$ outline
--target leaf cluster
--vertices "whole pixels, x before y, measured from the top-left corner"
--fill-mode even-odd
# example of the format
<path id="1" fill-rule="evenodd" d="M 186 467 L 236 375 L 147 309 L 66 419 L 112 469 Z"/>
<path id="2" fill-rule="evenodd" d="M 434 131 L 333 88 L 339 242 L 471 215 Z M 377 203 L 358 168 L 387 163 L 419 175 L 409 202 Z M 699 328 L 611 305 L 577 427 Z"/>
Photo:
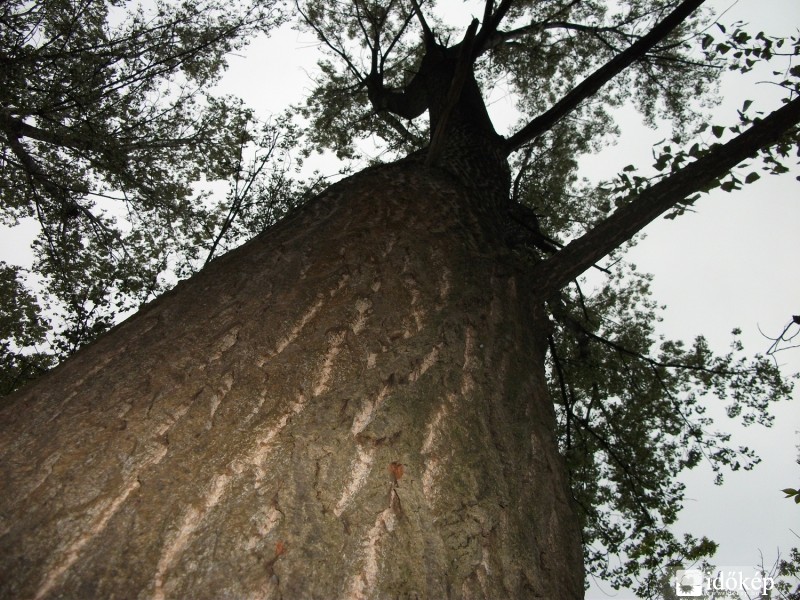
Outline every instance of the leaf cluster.
<path id="1" fill-rule="evenodd" d="M 236 98 L 214 95 L 211 90 L 225 68 L 227 54 L 242 47 L 249 38 L 278 24 L 282 16 L 271 2 L 248 5 L 221 0 L 194 2 L 154 2 L 146 6 L 122 0 L 89 0 L 77 2 L 9 0 L 0 6 L 0 221 L 9 228 L 34 220 L 39 232 L 32 246 L 36 278 L 29 294 L 38 297 L 38 320 L 52 322 L 55 329 L 45 342 L 49 353 L 63 357 L 96 337 L 122 315 L 163 291 L 170 283 L 163 275 L 170 270 L 182 275 L 192 271 L 224 225 L 219 204 L 211 202 L 207 182 L 241 179 L 241 153 L 265 142 L 262 154 L 271 157 L 276 147 L 259 135 L 254 115 Z M 262 164 L 258 174 L 272 173 L 276 181 L 258 188 L 259 195 L 278 188 L 287 169 L 270 161 L 268 170 Z M 10 338 L 12 347 L 28 347 L 19 330 Z M 225 227 L 228 241 L 242 234 Z M 251 203 L 257 191 L 250 185 Z"/>
<path id="2" fill-rule="evenodd" d="M 716 482 L 721 484 L 724 471 L 750 470 L 760 461 L 751 448 L 733 445 L 730 434 L 715 429 L 713 415 L 720 412 L 745 424 L 771 425 L 770 404 L 791 397 L 791 388 L 772 361 L 764 357 L 745 358 L 735 330 L 730 353 L 715 355 L 704 338 L 698 337 L 690 346 L 654 335 L 659 310 L 650 297 L 649 278 L 636 273 L 621 263 L 607 282 L 594 295 L 586 296 L 578 284 L 549 303 L 553 326 L 550 342 L 549 368 L 551 392 L 556 401 L 562 449 L 568 465 L 574 499 L 580 507 L 588 571 L 618 587 L 636 587 L 640 595 L 650 598 L 659 570 L 671 564 L 689 564 L 713 553 L 715 545 L 705 538 L 677 537 L 670 531 L 682 507 L 684 487 L 678 476 L 704 462 L 717 474 Z"/>
<path id="3" fill-rule="evenodd" d="M 35 297 L 26 288 L 23 280 L 24 274 L 19 269 L 0 261 L 0 395 L 7 394 L 28 381 L 34 379 L 52 365 L 52 357 L 37 350 L 37 346 L 45 342 L 49 324 L 41 318 L 39 306 Z"/>

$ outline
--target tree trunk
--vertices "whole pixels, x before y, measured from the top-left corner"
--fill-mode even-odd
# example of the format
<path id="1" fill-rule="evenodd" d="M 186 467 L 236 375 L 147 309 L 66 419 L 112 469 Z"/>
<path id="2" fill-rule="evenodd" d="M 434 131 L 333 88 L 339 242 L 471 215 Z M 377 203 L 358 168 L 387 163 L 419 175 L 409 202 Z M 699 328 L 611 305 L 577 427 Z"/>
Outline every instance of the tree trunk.
<path id="1" fill-rule="evenodd" d="M 6 403 L 0 413 L 0 588 L 4 598 L 579 598 L 584 595 L 580 536 L 554 434 L 554 411 L 543 380 L 546 320 L 541 307 L 529 303 L 536 284 L 503 242 L 499 219 L 448 174 L 408 160 L 368 170 L 335 185 L 290 219 L 213 263 Z"/>

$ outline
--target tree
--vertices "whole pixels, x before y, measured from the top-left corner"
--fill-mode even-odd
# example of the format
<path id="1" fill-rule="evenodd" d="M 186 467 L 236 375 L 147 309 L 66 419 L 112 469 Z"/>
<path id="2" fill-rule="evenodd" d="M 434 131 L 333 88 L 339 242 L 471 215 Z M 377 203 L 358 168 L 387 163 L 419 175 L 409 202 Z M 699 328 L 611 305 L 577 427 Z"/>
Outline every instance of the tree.
<path id="1" fill-rule="evenodd" d="M 209 207 L 207 195 L 194 192 L 199 180 L 240 179 L 247 177 L 241 154 L 246 144 L 259 146 L 268 158 L 278 143 L 273 126 L 260 131 L 252 113 L 235 98 L 216 95 L 211 91 L 225 66 L 225 57 L 258 31 L 265 31 L 280 21 L 272 3 L 248 4 L 213 0 L 179 4 L 155 3 L 148 9 L 121 1 L 91 0 L 81 2 L 4 2 L 1 10 L 0 138 L 2 142 L 0 197 L 3 225 L 17 225 L 21 219 L 36 219 L 40 232 L 35 244 L 38 301 L 33 303 L 42 322 L 55 315 L 61 330 L 37 342 L 57 357 L 65 357 L 109 328 L 117 314 L 137 307 L 166 288 L 159 276 L 170 263 L 180 272 L 210 248 L 198 248 L 198 238 L 226 235 L 223 206 Z M 22 331 L 10 332 L 11 345 L 4 351 L 4 363 L 25 362 L 31 340 Z M 8 383 L 21 383 L 32 370 L 10 369 Z M 18 268 L 10 279 L 25 280 L 25 273 Z"/>
<path id="2" fill-rule="evenodd" d="M 486 3 L 481 17 L 457 35 L 434 21 L 428 8 L 411 2 L 300 5 L 302 17 L 339 62 L 322 62 L 323 79 L 305 108 L 311 142 L 352 156 L 356 136 L 378 134 L 406 158 L 370 167 L 338 183 L 241 248 L 226 254 L 9 400 L 1 412 L 4 497 L 0 517 L 5 596 L 144 594 L 159 597 L 582 597 L 584 545 L 588 567 L 623 584 L 666 563 L 703 557 L 714 547 L 708 540 L 675 540 L 667 528 L 679 510 L 681 488 L 663 476 L 697 464 L 704 454 L 718 466 L 747 467 L 756 458 L 706 430 L 698 388 L 730 396 L 730 415 L 768 423 L 768 404 L 789 392 L 769 360 L 744 363 L 734 354 L 715 358 L 701 338 L 690 349 L 666 340 L 655 350 L 645 281 L 620 269 L 597 297 L 587 298 L 569 283 L 661 214 L 685 210 L 698 193 L 717 186 L 733 191 L 743 183 L 732 169 L 761 151 L 768 170 L 779 171 L 796 142 L 800 103 L 796 98 L 766 116 L 745 105 L 733 130 L 710 129 L 723 143 L 664 149 L 655 166 L 665 172 L 651 180 L 628 169 L 615 190 L 577 196 L 574 154 L 590 148 L 613 126 L 602 108 L 635 93 L 646 116 L 671 115 L 681 135 L 695 126 L 682 98 L 691 90 L 704 91 L 728 52 L 743 62 L 771 58 L 786 41 L 736 32 L 695 36 L 698 1 L 629 3 L 619 12 L 590 2 Z M 510 137 L 496 134 L 479 84 L 505 71 L 512 73 L 525 120 Z M 622 553 L 626 560 L 618 570 L 602 565 L 602 552 Z M 796 68 L 780 84 L 797 92 Z M 516 151 L 514 179 L 507 160 Z M 428 127 L 413 121 L 427 112 Z"/>

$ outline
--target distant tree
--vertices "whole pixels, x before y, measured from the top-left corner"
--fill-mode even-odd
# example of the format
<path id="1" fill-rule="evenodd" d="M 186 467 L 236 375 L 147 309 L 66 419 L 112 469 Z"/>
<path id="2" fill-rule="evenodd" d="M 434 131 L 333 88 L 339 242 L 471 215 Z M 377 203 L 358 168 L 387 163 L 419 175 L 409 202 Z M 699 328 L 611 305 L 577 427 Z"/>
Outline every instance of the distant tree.
<path id="1" fill-rule="evenodd" d="M 671 533 L 684 495 L 676 475 L 706 459 L 717 472 L 751 468 L 759 458 L 710 427 L 705 398 L 716 395 L 744 424 L 770 424 L 769 405 L 789 395 L 791 387 L 767 358 L 744 359 L 735 333 L 731 352 L 717 357 L 701 336 L 690 345 L 655 337 L 656 308 L 646 278 L 627 266 L 598 264 L 607 254 L 616 259 L 639 231 L 660 215 L 678 216 L 709 189 L 736 190 L 767 172 L 782 173 L 798 144 L 800 72 L 795 65 L 778 72 L 786 102 L 769 114 L 745 97 L 735 125 L 712 125 L 689 98 L 708 99 L 719 72 L 797 55 L 800 42 L 707 25 L 695 12 L 703 2 L 485 1 L 472 21 L 446 26 L 428 3 L 355 1 L 298 3 L 297 12 L 329 54 L 308 102 L 298 108 L 310 149 L 332 149 L 342 158 L 364 157 L 360 143 L 371 138 L 393 163 L 374 165 L 336 184 L 241 248 L 226 254 L 8 401 L 0 413 L 0 481 L 8 492 L 0 501 L 0 558 L 5 596 L 302 597 L 579 598 L 587 572 L 657 599 L 665 569 L 712 554 L 713 542 Z M 673 122 L 674 138 L 658 147 L 653 171 L 628 167 L 609 185 L 594 189 L 578 179 L 577 156 L 598 148 L 615 130 L 610 109 L 634 101 L 647 119 Z M 484 101 L 494 82 L 503 80 L 517 97 L 521 123 L 507 137 L 497 133 Z M 608 281 L 595 295 L 585 293 L 576 277 L 597 266 Z M 216 255 L 216 236 L 187 222 L 191 231 Z M 738 165 L 757 156 L 762 160 L 743 173 Z"/>

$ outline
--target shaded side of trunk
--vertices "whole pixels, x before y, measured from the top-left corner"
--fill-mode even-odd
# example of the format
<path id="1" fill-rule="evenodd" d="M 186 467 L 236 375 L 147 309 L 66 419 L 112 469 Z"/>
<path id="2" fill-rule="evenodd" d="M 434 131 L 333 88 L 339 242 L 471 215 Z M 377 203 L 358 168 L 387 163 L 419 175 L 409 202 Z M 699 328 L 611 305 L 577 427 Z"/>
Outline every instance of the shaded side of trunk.
<path id="1" fill-rule="evenodd" d="M 580 539 L 554 437 L 554 413 L 544 383 L 545 316 L 527 301 L 533 290 L 502 241 L 498 228 L 450 176 L 407 161 L 368 170 L 336 185 L 288 221 L 216 261 L 16 397 L 0 412 L 0 593 L 1 597 L 282 598 L 576 598 L 584 596 Z"/>

